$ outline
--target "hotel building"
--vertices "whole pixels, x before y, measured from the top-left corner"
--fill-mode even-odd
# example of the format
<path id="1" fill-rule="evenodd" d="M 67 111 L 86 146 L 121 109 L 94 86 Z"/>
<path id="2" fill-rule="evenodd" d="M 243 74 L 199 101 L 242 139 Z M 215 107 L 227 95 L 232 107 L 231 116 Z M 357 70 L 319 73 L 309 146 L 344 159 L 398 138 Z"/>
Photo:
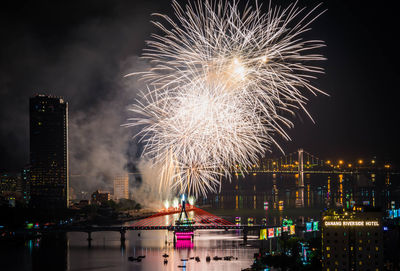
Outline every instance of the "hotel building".
<path id="1" fill-rule="evenodd" d="M 327 271 L 346 270 L 369 270 L 373 271 L 382 270 L 383 264 L 383 241 L 382 213 L 375 210 L 368 210 L 364 207 L 354 207 L 353 210 L 342 211 L 330 210 L 324 212 L 322 219 L 322 269 Z"/>

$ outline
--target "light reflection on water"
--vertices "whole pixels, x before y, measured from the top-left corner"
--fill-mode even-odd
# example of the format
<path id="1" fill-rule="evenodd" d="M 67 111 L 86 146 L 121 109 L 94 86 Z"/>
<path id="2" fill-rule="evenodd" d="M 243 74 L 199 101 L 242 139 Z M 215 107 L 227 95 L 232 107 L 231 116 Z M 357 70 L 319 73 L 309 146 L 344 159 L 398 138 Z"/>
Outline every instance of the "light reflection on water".
<path id="1" fill-rule="evenodd" d="M 91 249 L 87 248 L 86 234 L 82 233 L 69 233 L 69 240 L 68 256 L 69 260 L 69 270 L 144 270 L 142 271 L 152 270 L 240 270 L 251 266 L 253 255 L 259 250 L 251 247 L 241 246 L 242 238 L 239 232 L 233 231 L 228 232 L 216 230 L 211 231 L 201 230 L 195 231 L 194 245 L 193 249 L 180 249 L 174 248 L 172 243 L 173 233 L 165 231 L 141 231 L 139 237 L 137 232 L 128 232 L 126 235 L 127 239 L 124 247 L 120 247 L 120 234 L 111 232 L 109 233 L 92 233 L 93 240 Z M 147 256 L 140 262 L 132 262 L 128 260 L 129 256 L 137 257 L 143 255 Z M 216 261 L 212 259 L 215 256 L 223 257 L 226 256 L 233 256 L 234 260 L 228 261 L 223 260 Z M 162 255 L 165 253 L 169 255 L 167 264 L 164 264 Z M 211 256 L 211 262 L 206 262 L 206 256 Z M 194 257 L 200 257 L 200 262 L 196 262 Z M 256 235 L 249 238 L 255 239 Z M 185 268 L 181 268 L 177 266 L 185 266 Z M 182 259 L 189 259 L 183 262 Z"/>
<path id="2" fill-rule="evenodd" d="M 137 232 L 127 231 L 125 246 L 121 247 L 120 236 L 119 232 L 106 232 L 92 233 L 92 247 L 88 248 L 87 233 L 69 233 L 66 239 L 62 238 L 48 242 L 28 241 L 25 246 L 6 247 L 0 251 L 1 261 L 1 270 L 61 270 L 76 271 L 99 270 L 121 271 L 130 270 L 148 271 L 153 270 L 240 270 L 251 266 L 254 253 L 259 251 L 254 248 L 241 246 L 242 241 L 240 232 L 232 231 L 195 231 L 194 249 L 174 249 L 172 242 L 172 233 L 167 231 L 147 231 Z M 344 205 L 351 201 L 358 203 L 368 202 L 373 206 L 388 207 L 392 201 L 400 197 L 400 175 L 373 174 L 347 175 L 341 176 L 337 174 L 321 175 L 305 175 L 305 187 L 303 191 L 297 190 L 295 177 L 282 175 L 272 176 L 260 175 L 248 177 L 245 181 L 236 180 L 226 184 L 219 195 L 212 195 L 205 199 L 199 199 L 197 203 L 207 205 L 211 212 L 234 223 L 235 216 L 241 216 L 243 225 L 247 223 L 247 217 L 255 217 L 257 225 L 266 214 L 263 203 L 268 201 L 271 215 L 267 217 L 268 224 L 275 225 L 281 224 L 282 216 L 290 215 L 295 220 L 299 215 L 318 219 L 321 210 L 329 206 Z M 215 257 L 233 256 L 239 260 L 227 261 L 222 260 L 206 262 L 206 256 Z M 169 224 L 178 217 L 176 213 L 174 216 L 161 218 L 161 224 Z M 135 256 L 146 255 L 141 263 L 128 261 L 129 256 Z M 304 192 L 304 208 L 298 210 L 296 204 L 301 196 Z M 168 264 L 164 265 L 162 254 L 169 253 Z M 189 258 L 197 256 L 201 258 L 199 263 Z M 283 202 L 283 211 L 279 210 L 280 202 Z M 249 236 L 249 240 L 257 238 L 255 236 Z M 180 261 L 187 258 L 188 262 Z"/>

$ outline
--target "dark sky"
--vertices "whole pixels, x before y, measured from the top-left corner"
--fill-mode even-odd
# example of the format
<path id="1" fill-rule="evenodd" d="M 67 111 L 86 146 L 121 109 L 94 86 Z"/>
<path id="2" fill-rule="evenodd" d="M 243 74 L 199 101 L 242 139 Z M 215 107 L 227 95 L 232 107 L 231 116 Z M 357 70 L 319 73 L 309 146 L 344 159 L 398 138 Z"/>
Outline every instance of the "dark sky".
<path id="1" fill-rule="evenodd" d="M 85 140 L 80 139 L 79 144 L 71 141 L 77 158 L 80 149 L 90 143 L 92 136 L 100 137 L 101 144 L 119 140 L 118 133 L 109 132 L 102 134 L 103 127 L 108 126 L 111 130 L 120 131 L 120 125 L 127 116 L 125 107 L 133 101 L 134 94 L 130 94 L 129 81 L 123 81 L 122 76 L 141 65 L 137 58 L 154 28 L 150 23 L 151 12 L 172 13 L 168 0 L 124 1 L 94 0 L 75 1 L 9 1 L 1 6 L 0 13 L 0 169 L 17 169 L 29 162 L 28 98 L 38 92 L 64 96 L 70 106 L 70 114 L 72 134 L 83 131 Z M 289 131 L 292 141 L 288 143 L 281 142 L 285 152 L 291 152 L 301 147 L 323 159 L 351 159 L 377 157 L 377 159 L 399 162 L 398 133 L 396 129 L 399 123 L 397 92 L 398 45 L 395 41 L 398 31 L 396 8 L 383 1 L 370 5 L 365 1 L 331 0 L 323 3 L 320 11 L 328 9 L 313 25 L 307 37 L 324 40 L 327 46 L 320 51 L 328 60 L 321 64 L 327 73 L 314 83 L 331 96 L 310 97 L 308 108 L 315 120 L 315 124 L 303 113 L 299 113 L 295 121 L 295 128 Z M 320 2 L 315 1 L 299 1 L 299 6 L 311 8 Z M 272 4 L 287 5 L 289 1 L 273 0 Z M 99 147 L 93 146 L 86 152 L 92 152 Z M 106 120 L 109 115 L 118 115 Z M 273 156 L 281 155 L 276 151 Z"/>

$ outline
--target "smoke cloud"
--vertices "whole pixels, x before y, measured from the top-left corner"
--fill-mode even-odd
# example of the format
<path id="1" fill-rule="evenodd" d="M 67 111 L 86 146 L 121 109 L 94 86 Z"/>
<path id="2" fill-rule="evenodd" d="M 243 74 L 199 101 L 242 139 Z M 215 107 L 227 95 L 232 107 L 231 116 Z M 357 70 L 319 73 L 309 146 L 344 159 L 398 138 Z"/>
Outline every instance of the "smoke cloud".
<path id="1" fill-rule="evenodd" d="M 62 97 L 69 103 L 69 124 L 70 186 L 77 198 L 87 198 L 97 189 L 113 191 L 112 177 L 128 172 L 136 171 L 139 161 L 137 139 L 132 139 L 138 129 L 121 127 L 131 115 L 127 108 L 136 100 L 138 91 L 144 87 L 135 76 L 124 78 L 124 74 L 144 70 L 148 65 L 138 58 L 146 40 L 153 29 L 149 22 L 151 12 L 156 12 L 162 7 L 153 3 L 143 3 L 139 4 L 134 1 L 112 3 L 108 1 L 96 1 L 96 4 L 81 7 L 78 15 L 67 10 L 78 8 L 71 2 L 61 9 L 49 10 L 53 6 L 32 6 L 32 12 L 20 21 L 10 21 L 15 27 L 4 27 L 5 31 L 1 36 L 10 41 L 1 47 L 0 56 L 5 60 L 0 62 L 0 96 L 0 141 L 8 143 L 0 145 L 0 170 L 18 171 L 29 162 L 29 98 L 38 93 Z M 141 191 L 147 187 L 148 177 L 132 179 L 132 197 L 137 196 L 136 190 Z M 42 24 L 41 18 L 51 14 L 58 22 Z M 71 13 L 78 17 L 71 18 Z"/>

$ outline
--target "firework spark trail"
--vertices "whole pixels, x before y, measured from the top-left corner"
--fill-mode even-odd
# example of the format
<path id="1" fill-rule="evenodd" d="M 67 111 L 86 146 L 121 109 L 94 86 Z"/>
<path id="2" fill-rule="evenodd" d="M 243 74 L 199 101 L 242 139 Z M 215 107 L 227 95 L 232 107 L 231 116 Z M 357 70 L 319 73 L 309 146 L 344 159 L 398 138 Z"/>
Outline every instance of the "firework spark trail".
<path id="1" fill-rule="evenodd" d="M 160 189 L 170 188 L 191 194 L 206 194 L 207 190 L 215 191 L 220 184 L 221 176 L 229 177 L 233 166 L 238 163 L 244 169 L 254 164 L 273 144 L 279 147 L 274 138 L 277 134 L 286 140 L 290 139 L 285 130 L 294 126 L 288 117 L 300 108 L 309 115 L 305 107 L 307 100 L 302 90 L 308 90 L 313 94 L 324 93 L 312 85 L 311 80 L 323 70 L 310 63 L 325 59 L 320 55 L 309 52 L 325 45 L 319 40 L 302 40 L 301 35 L 309 30 L 309 26 L 321 13 L 313 15 L 318 6 L 307 13 L 293 4 L 284 9 L 269 6 L 266 13 L 262 13 L 262 6 L 255 2 L 254 8 L 247 3 L 242 12 L 237 2 L 205 0 L 194 2 L 189 2 L 184 8 L 173 0 L 176 21 L 166 15 L 156 14 L 166 23 L 153 22 L 164 34 L 153 34 L 143 57 L 153 63 L 151 69 L 138 73 L 149 86 L 140 101 L 130 109 L 137 115 L 125 126 L 143 126 L 140 136 L 145 145 L 144 155 L 160 167 Z"/>

